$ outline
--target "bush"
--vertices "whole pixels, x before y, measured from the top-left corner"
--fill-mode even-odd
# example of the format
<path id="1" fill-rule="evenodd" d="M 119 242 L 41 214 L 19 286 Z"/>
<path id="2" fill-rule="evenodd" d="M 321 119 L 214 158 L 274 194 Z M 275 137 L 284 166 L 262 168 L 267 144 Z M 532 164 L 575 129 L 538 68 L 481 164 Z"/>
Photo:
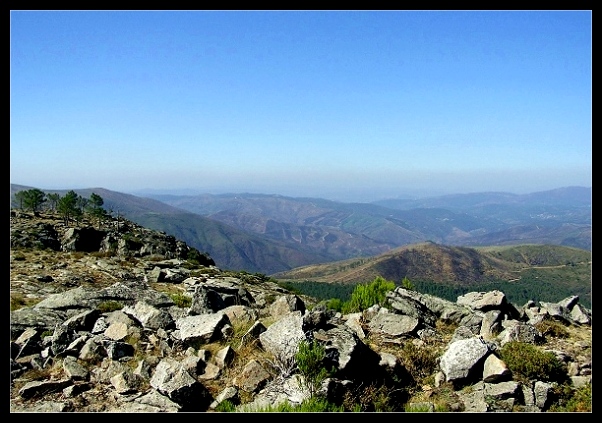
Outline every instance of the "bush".
<path id="1" fill-rule="evenodd" d="M 176 293 L 172 293 L 174 294 L 170 294 L 170 298 L 174 301 L 175 305 L 180 308 L 186 308 L 191 306 L 192 300 L 189 296 L 182 294 Z"/>
<path id="2" fill-rule="evenodd" d="M 544 320 L 540 322 L 535 324 L 535 328 L 542 333 L 545 338 L 549 336 L 557 338 L 566 338 L 569 336 L 569 332 L 563 324 L 559 322 L 551 320 Z"/>
<path id="3" fill-rule="evenodd" d="M 298 351 L 295 357 L 298 369 L 302 377 L 299 378 L 300 384 L 309 390 L 310 397 L 314 397 L 319 390 L 323 381 L 329 376 L 329 372 L 324 366 L 323 361 L 325 357 L 325 350 L 323 346 L 314 340 L 310 343 L 306 341 L 301 341 Z"/>
<path id="4" fill-rule="evenodd" d="M 121 303 L 113 300 L 108 300 L 110 301 L 105 301 L 98 304 L 97 309 L 104 313 L 122 309 L 125 306 Z"/>
<path id="5" fill-rule="evenodd" d="M 325 304 L 327 308 L 333 310 L 337 312 L 342 312 L 343 307 L 344 303 L 341 299 L 337 298 L 333 298 L 328 300 L 327 300 Z"/>
<path id="6" fill-rule="evenodd" d="M 558 393 L 558 399 L 555 404 L 552 405 L 549 410 L 551 412 L 592 412 L 592 385 L 589 383 L 579 388 L 575 389 L 567 384 L 561 386 L 561 392 Z"/>
<path id="7" fill-rule="evenodd" d="M 413 283 L 406 277 L 405 276 L 401 282 L 401 287 L 408 290 L 415 290 L 415 287 Z"/>
<path id="8" fill-rule="evenodd" d="M 394 290 L 396 286 L 394 282 L 387 280 L 380 276 L 377 276 L 373 281 L 368 284 L 363 284 L 357 285 L 352 293 L 350 300 L 343 305 L 343 313 L 346 314 L 362 311 L 374 305 L 385 305 L 386 292 Z"/>
<path id="9" fill-rule="evenodd" d="M 505 344 L 500 351 L 500 357 L 506 364 L 513 374 L 532 380 L 551 381 L 563 382 L 568 378 L 565 367 L 552 352 L 546 352 L 542 351 L 533 345 L 517 341 L 512 341 Z"/>

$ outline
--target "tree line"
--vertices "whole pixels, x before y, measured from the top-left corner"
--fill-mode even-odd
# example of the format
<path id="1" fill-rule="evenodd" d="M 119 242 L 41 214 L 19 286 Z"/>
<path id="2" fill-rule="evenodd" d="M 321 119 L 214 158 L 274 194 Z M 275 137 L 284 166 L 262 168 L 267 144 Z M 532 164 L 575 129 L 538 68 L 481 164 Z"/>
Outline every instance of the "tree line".
<path id="1" fill-rule="evenodd" d="M 47 193 L 37 188 L 19 191 L 14 194 L 14 203 L 17 208 L 25 211 L 29 210 L 35 214 L 44 209 L 60 213 L 66 225 L 71 221 L 79 222 L 85 214 L 91 217 L 96 218 L 100 221 L 107 217 L 107 212 L 103 207 L 104 201 L 102 197 L 96 193 L 92 193 L 88 199 L 71 190 L 63 196 L 57 193 Z"/>
<path id="2" fill-rule="evenodd" d="M 454 302 L 461 296 L 471 292 L 486 292 L 494 290 L 501 290 L 510 302 L 519 307 L 530 301 L 558 302 L 565 298 L 575 295 L 579 296 L 581 304 L 591 309 L 591 292 L 578 286 L 563 284 L 548 278 L 542 278 L 526 272 L 519 281 L 509 282 L 502 280 L 496 280 L 468 285 L 448 284 L 424 280 L 410 280 L 406 277 L 399 283 L 394 283 L 394 285 Z M 298 282 L 288 281 L 279 283 L 285 288 L 296 293 L 310 296 L 319 300 L 327 301 L 330 307 L 340 311 L 340 305 L 351 301 L 354 295 L 360 295 L 361 291 L 355 292 L 359 284 L 330 283 L 318 282 L 306 280 Z"/>

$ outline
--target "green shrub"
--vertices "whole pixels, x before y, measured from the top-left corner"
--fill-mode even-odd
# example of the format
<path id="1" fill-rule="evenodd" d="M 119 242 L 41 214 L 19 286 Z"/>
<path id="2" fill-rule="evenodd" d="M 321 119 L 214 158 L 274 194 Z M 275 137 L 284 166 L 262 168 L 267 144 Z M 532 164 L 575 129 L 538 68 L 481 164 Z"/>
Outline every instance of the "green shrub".
<path id="1" fill-rule="evenodd" d="M 121 303 L 113 300 L 108 300 L 110 301 L 105 301 L 98 304 L 97 309 L 104 313 L 105 312 L 109 312 L 122 309 L 125 306 Z"/>
<path id="2" fill-rule="evenodd" d="M 341 299 L 337 298 L 333 298 L 326 301 L 326 306 L 327 308 L 338 312 L 342 312 L 343 307 L 344 303 Z"/>
<path id="3" fill-rule="evenodd" d="M 552 352 L 545 352 L 533 345 L 517 341 L 512 341 L 505 344 L 500 351 L 500 357 L 506 364 L 511 372 L 517 376 L 526 378 L 530 380 L 553 381 L 561 382 L 566 380 L 568 376 L 563 365 Z"/>
<path id="4" fill-rule="evenodd" d="M 170 298 L 174 301 L 175 305 L 179 307 L 180 308 L 186 308 L 191 306 L 192 300 L 193 299 L 188 296 L 183 294 L 177 293 L 172 293 L 171 295 L 170 293 Z"/>
<path id="5" fill-rule="evenodd" d="M 401 282 L 401 287 L 410 290 L 415 290 L 415 287 L 413 283 L 406 277 L 404 277 Z"/>
<path id="6" fill-rule="evenodd" d="M 350 300 L 344 304 L 342 310 L 345 314 L 362 311 L 376 304 L 381 305 L 385 305 L 386 293 L 395 289 L 396 286 L 394 282 L 387 280 L 380 276 L 377 276 L 373 281 L 368 284 L 360 284 L 355 287 Z"/>
<path id="7" fill-rule="evenodd" d="M 310 343 L 306 341 L 301 341 L 299 345 L 298 351 L 295 356 L 297 366 L 301 375 L 300 382 L 310 393 L 310 397 L 314 397 L 319 390 L 324 379 L 329 376 L 329 372 L 324 366 L 323 361 L 325 357 L 325 350 L 323 346 L 314 340 Z"/>
<path id="8" fill-rule="evenodd" d="M 558 394 L 557 392 L 558 398 L 548 411 L 553 412 L 592 412 L 592 387 L 591 382 L 579 388 L 575 389 L 571 386 L 567 384 L 561 385 Z"/>
<path id="9" fill-rule="evenodd" d="M 542 320 L 542 321 L 534 325 L 537 330 L 541 332 L 544 337 L 548 337 L 549 336 L 557 338 L 566 338 L 569 336 L 569 332 L 563 324 L 557 321 L 549 320 Z"/>
<path id="10" fill-rule="evenodd" d="M 221 402 L 215 407 L 215 411 L 220 412 L 235 412 L 236 408 L 234 404 L 229 400 L 225 400 Z"/>

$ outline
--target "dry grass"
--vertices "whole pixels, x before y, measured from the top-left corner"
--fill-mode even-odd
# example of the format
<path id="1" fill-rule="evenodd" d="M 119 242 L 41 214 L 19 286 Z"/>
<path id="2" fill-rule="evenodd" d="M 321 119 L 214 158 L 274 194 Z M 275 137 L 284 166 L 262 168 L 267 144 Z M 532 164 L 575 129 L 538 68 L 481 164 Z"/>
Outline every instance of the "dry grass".
<path id="1" fill-rule="evenodd" d="M 10 311 L 14 311 L 24 307 L 32 307 L 43 299 L 40 298 L 30 298 L 20 293 L 10 293 Z"/>

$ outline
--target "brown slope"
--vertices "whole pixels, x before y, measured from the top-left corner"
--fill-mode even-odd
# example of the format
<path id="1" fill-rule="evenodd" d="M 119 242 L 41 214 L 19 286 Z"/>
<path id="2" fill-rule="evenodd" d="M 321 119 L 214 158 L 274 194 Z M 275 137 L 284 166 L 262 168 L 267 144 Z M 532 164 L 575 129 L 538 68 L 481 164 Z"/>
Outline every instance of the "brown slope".
<path id="1" fill-rule="evenodd" d="M 554 267 L 563 267 L 580 263 L 591 262 L 591 252 L 569 247 L 545 245 L 529 245 L 506 247 L 453 247 L 427 242 L 398 248 L 377 256 L 347 260 L 301 267 L 271 275 L 275 279 L 294 282 L 307 281 L 354 284 L 367 282 L 380 275 L 389 280 L 399 282 L 405 277 L 409 279 L 456 285 L 469 285 L 498 280 L 510 281 L 519 279 L 522 271 L 529 268 Z"/>
<path id="2" fill-rule="evenodd" d="M 353 284 L 365 282 L 373 279 L 377 276 L 382 276 L 389 280 L 399 281 L 405 277 L 415 280 L 428 280 L 436 282 L 467 284 L 485 281 L 494 278 L 509 278 L 511 272 L 515 266 L 502 260 L 496 260 L 471 248 L 446 246 L 427 242 L 397 248 L 377 256 L 339 261 L 326 264 L 306 266 L 272 275 L 275 279 L 294 281 L 308 280 L 331 283 L 346 283 Z"/>

